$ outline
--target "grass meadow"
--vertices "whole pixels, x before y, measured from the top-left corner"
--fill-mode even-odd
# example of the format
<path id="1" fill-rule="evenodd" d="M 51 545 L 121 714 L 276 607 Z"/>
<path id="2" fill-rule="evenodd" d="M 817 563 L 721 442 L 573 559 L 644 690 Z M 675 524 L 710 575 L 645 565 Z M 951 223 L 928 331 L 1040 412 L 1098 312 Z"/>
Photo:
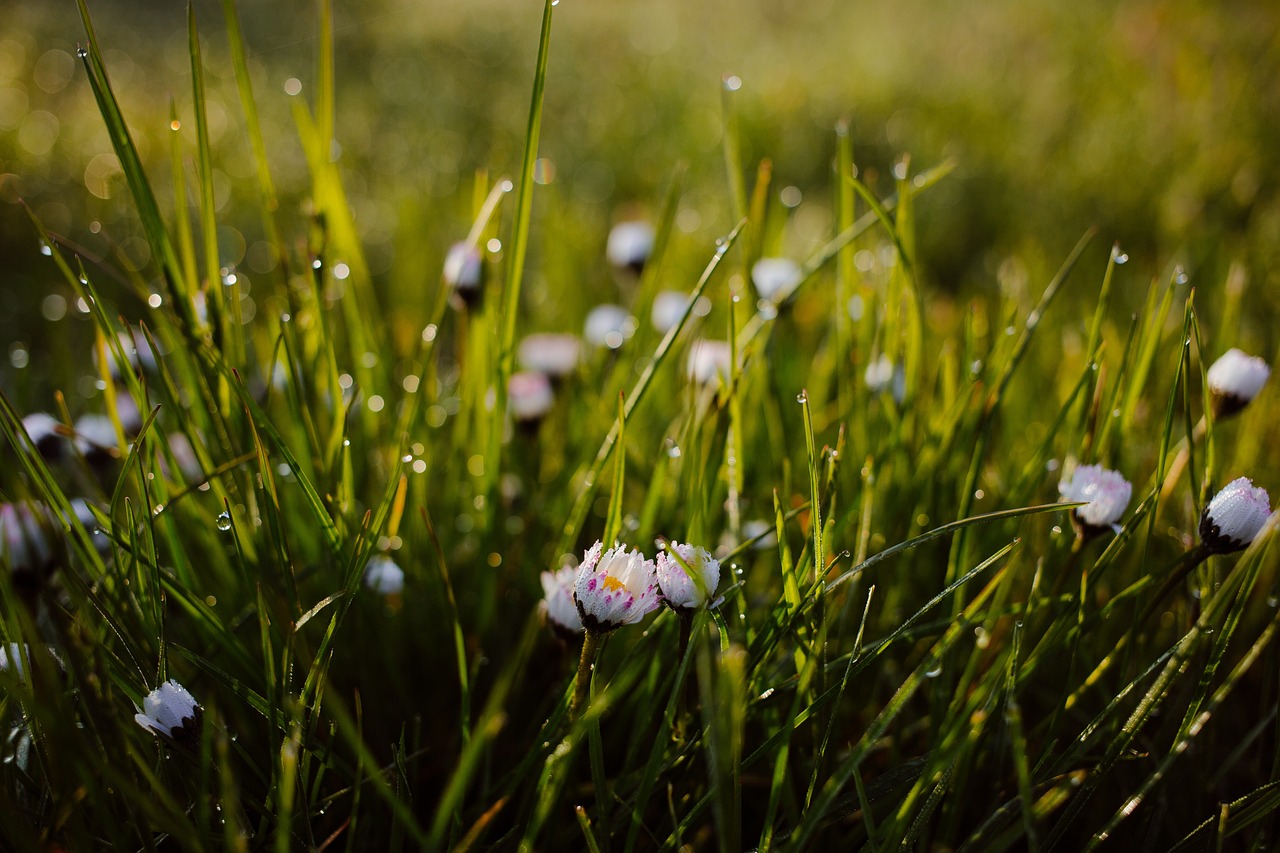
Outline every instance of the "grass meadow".
<path id="1" fill-rule="evenodd" d="M 20 2 L 0 47 L 0 244 L 5 254 L 0 440 L 0 847 L 16 850 L 965 850 L 1273 850 L 1280 841 L 1280 588 L 1269 499 L 1238 483 L 1280 491 L 1278 397 L 1260 362 L 1209 369 L 1232 348 L 1275 362 L 1280 280 L 1280 95 L 1274 10 L 1255 2 L 1230 13 L 1190 0 L 1072 10 L 1046 0 L 963 11 L 943 4 L 594 4 L 580 0 L 460 5 L 199 2 L 188 8 L 60 0 L 58 11 Z M 640 551 L 625 570 L 595 543 Z"/>

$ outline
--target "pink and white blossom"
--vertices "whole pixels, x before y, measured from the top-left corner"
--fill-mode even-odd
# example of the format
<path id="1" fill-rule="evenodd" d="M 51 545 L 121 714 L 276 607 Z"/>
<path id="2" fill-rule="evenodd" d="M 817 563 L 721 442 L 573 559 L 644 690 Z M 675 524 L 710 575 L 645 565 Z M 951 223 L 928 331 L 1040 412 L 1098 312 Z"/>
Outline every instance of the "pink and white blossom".
<path id="1" fill-rule="evenodd" d="M 574 599 L 585 629 L 596 632 L 605 632 L 624 625 L 637 623 L 659 606 L 660 601 L 654 561 L 646 559 L 643 554 L 619 545 L 604 551 L 602 542 L 597 542 L 586 554 L 575 575 Z"/>

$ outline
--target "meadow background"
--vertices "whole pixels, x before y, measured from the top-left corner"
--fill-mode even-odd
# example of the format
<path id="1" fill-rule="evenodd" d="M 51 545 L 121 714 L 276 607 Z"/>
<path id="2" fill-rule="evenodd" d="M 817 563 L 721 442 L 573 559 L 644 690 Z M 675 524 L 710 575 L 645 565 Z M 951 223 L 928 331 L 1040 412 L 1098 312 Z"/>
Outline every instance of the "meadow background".
<path id="1" fill-rule="evenodd" d="M 68 424 L 126 394 L 157 416 L 136 444 L 121 440 L 105 469 L 74 458 L 46 466 L 11 440 L 0 475 L 5 500 L 93 501 L 96 523 L 62 527 L 57 571 L 33 597 L 6 586 L 4 638 L 55 649 L 5 687 L 4 832 L 13 848 L 334 848 L 726 849 L 768 848 L 1079 849 L 1088 843 L 1268 849 L 1280 800 L 1275 565 L 1262 541 L 1242 557 L 1216 557 L 1165 597 L 1152 595 L 1193 539 L 1205 496 L 1238 475 L 1280 490 L 1274 387 L 1195 446 L 1186 475 L 1157 502 L 1158 485 L 1205 407 L 1202 368 L 1233 345 L 1275 362 L 1280 256 L 1280 15 L 1266 2 L 987 3 L 558 3 L 550 30 L 537 159 L 525 162 L 544 7 L 532 2 L 317 4 L 241 4 L 245 58 L 240 79 L 221 4 L 195 3 L 202 87 L 194 90 L 187 9 L 159 3 L 93 2 L 97 48 L 157 203 L 149 231 L 77 47 L 88 42 L 74 3 L 10 3 L 0 41 L 0 336 L 6 413 L 51 412 Z M 683 662 L 672 613 L 615 634 L 604 649 L 593 712 L 571 726 L 564 714 L 578 653 L 538 622 L 539 576 L 613 534 L 653 555 L 654 537 L 697 541 L 726 554 L 719 619 L 702 616 Z M 635 333 L 615 352 L 589 349 L 536 434 L 502 422 L 508 344 L 531 331 L 580 332 L 589 309 L 605 301 L 631 308 Z M 827 587 L 870 556 L 961 518 L 1055 502 L 1059 477 L 1077 461 L 1106 463 L 1136 484 L 1125 533 L 1074 549 L 1066 512 L 1030 513 L 928 540 Z M 481 229 L 490 288 L 477 311 L 447 308 L 440 272 L 448 246 L 466 237 L 492 188 L 513 182 Z M 207 710 L 198 745 L 162 744 L 133 723 L 131 706 L 169 675 L 186 685 Z M 603 251 L 610 225 L 639 216 L 659 226 L 659 253 L 638 280 L 610 268 Z M 115 385 L 101 367 L 122 321 L 147 324 L 164 366 Z M 743 357 L 727 387 L 700 388 L 684 375 L 691 339 L 733 336 Z M 748 271 L 760 256 L 791 256 L 813 273 L 783 306 L 756 301 Z M 656 292 L 705 284 L 705 300 L 667 348 L 647 318 Z M 359 583 L 376 552 L 404 567 L 403 593 L 384 598 Z M 863 373 L 882 353 L 904 367 L 902 399 L 868 389 Z M 196 471 L 180 472 L 167 438 L 181 433 L 196 450 Z M 605 459 L 622 391 L 632 405 L 616 453 Z M 243 84 L 251 86 L 265 159 L 248 134 Z M 751 545 L 752 521 L 781 530 L 780 542 Z M 197 292 L 212 306 L 213 330 L 193 319 Z"/>

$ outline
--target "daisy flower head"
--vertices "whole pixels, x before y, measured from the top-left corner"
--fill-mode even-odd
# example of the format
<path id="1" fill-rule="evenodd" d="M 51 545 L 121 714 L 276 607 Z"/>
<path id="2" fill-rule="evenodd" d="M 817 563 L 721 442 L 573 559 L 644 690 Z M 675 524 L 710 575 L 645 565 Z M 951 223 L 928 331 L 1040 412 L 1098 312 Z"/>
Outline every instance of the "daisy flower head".
<path id="1" fill-rule="evenodd" d="M 1204 509 L 1199 522 L 1199 532 L 1202 543 L 1213 553 L 1229 553 L 1247 548 L 1264 526 L 1271 513 L 1268 494 L 1265 489 L 1253 486 L 1252 481 L 1244 476 L 1231 482 L 1221 489 Z"/>
<path id="2" fill-rule="evenodd" d="M 703 339 L 698 339 L 693 342 L 688 354 L 687 374 L 696 384 L 714 387 L 717 382 L 729 383 L 732 371 L 732 354 L 729 342 Z"/>
<path id="3" fill-rule="evenodd" d="M 553 380 L 559 380 L 573 373 L 577 368 L 581 355 L 581 341 L 575 336 L 569 334 L 551 333 L 538 333 L 526 336 L 519 344 L 517 354 L 518 360 L 523 369 L 543 373 Z"/>
<path id="4" fill-rule="evenodd" d="M 663 290 L 656 295 L 651 308 L 651 323 L 657 332 L 664 334 L 677 324 L 683 312 L 688 299 L 688 294 L 677 290 Z"/>
<path id="5" fill-rule="evenodd" d="M 541 574 L 541 580 L 544 596 L 539 607 L 549 625 L 562 638 L 569 639 L 582 633 L 584 629 L 582 620 L 574 600 L 574 591 L 577 569 L 569 565 L 554 572 L 544 570 Z"/>
<path id="6" fill-rule="evenodd" d="M 54 461 L 63 457 L 66 453 L 68 442 L 66 437 L 59 429 L 60 423 L 49 414 L 42 412 L 34 412 L 22 418 L 22 426 L 29 439 L 30 444 L 46 461 Z"/>
<path id="7" fill-rule="evenodd" d="M 471 308 L 479 303 L 482 291 L 484 267 L 482 253 L 478 247 L 464 242 L 454 243 L 447 253 L 443 264 L 442 279 L 450 291 L 450 297 L 457 308 Z"/>
<path id="8" fill-rule="evenodd" d="M 135 721 L 145 729 L 188 745 L 193 744 L 200 727 L 202 710 L 190 693 L 176 680 L 171 679 L 144 697 L 143 710 L 135 715 Z"/>
<path id="9" fill-rule="evenodd" d="M 584 329 L 584 338 L 593 346 L 617 349 L 635 332 L 635 321 L 626 308 L 615 304 L 601 304 L 591 310 L 586 319 Z"/>
<path id="10" fill-rule="evenodd" d="M 637 623 L 660 604 L 655 564 L 641 553 L 619 545 L 604 551 L 602 542 L 597 542 L 586 554 L 575 575 L 574 598 L 582 623 L 587 630 L 599 633 L 607 632 L 623 625 Z"/>
<path id="11" fill-rule="evenodd" d="M 536 425 L 549 413 L 554 403 L 555 398 L 550 380 L 545 374 L 534 371 L 523 371 L 512 374 L 508 380 L 508 405 L 513 419 L 520 424 Z"/>
<path id="12" fill-rule="evenodd" d="M 606 255 L 609 262 L 615 267 L 629 270 L 637 276 L 641 274 L 653 249 L 655 238 L 655 230 L 650 223 L 641 220 L 621 221 L 612 228 L 607 238 Z"/>
<path id="13" fill-rule="evenodd" d="M 401 593 L 404 585 L 404 572 L 393 560 L 384 555 L 377 555 L 370 559 L 366 566 L 364 577 L 365 586 L 375 593 L 389 596 Z"/>
<path id="14" fill-rule="evenodd" d="M 1270 367 L 1262 358 L 1250 356 L 1236 348 L 1232 348 L 1216 360 L 1207 370 L 1207 377 L 1214 417 L 1223 417 L 1236 413 L 1248 405 L 1259 392 L 1270 376 Z"/>
<path id="15" fill-rule="evenodd" d="M 702 606 L 715 591 L 720 579 L 720 564 L 707 550 L 699 546 L 672 542 L 657 556 L 656 571 L 659 588 L 666 603 L 677 611 L 695 609 Z"/>
<path id="16" fill-rule="evenodd" d="M 790 258 L 776 257 L 762 257 L 752 266 L 751 278 L 757 292 L 762 299 L 777 301 L 785 297 L 801 280 L 802 272 L 800 265 Z"/>
<path id="17" fill-rule="evenodd" d="M 1120 528 L 1117 523 L 1129 504 L 1132 494 L 1132 485 L 1119 473 L 1099 465 L 1086 465 L 1076 467 L 1070 478 L 1059 483 L 1059 492 L 1065 501 L 1089 501 L 1084 506 L 1076 507 L 1072 515 L 1073 523 L 1082 535 L 1095 535 L 1108 528 L 1118 533 Z"/>

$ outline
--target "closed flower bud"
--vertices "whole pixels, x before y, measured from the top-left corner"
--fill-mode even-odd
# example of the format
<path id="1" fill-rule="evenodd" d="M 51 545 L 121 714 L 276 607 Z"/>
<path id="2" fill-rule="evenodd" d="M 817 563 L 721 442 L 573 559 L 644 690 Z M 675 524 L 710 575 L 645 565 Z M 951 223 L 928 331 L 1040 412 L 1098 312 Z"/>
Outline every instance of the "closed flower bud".
<path id="1" fill-rule="evenodd" d="M 752 267 L 751 278 L 757 292 L 762 299 L 777 301 L 784 299 L 801 280 L 802 270 L 799 264 L 789 258 L 775 257 L 765 257 L 758 260 Z"/>
<path id="2" fill-rule="evenodd" d="M 720 579 L 720 563 L 702 547 L 672 542 L 663 553 L 659 554 L 656 561 L 656 570 L 659 587 L 666 603 L 675 610 L 694 609 L 703 606 L 716 589 Z"/>
<path id="3" fill-rule="evenodd" d="M 404 572 L 392 559 L 383 555 L 376 555 L 370 559 L 365 569 L 364 580 L 365 586 L 373 592 L 388 596 L 398 594 L 402 591 L 404 584 Z"/>
<path id="4" fill-rule="evenodd" d="M 1224 417 L 1236 413 L 1249 404 L 1269 378 L 1270 368 L 1262 358 L 1249 356 L 1240 350 L 1233 347 L 1216 360 L 1207 371 L 1207 377 L 1214 417 Z"/>
<path id="5" fill-rule="evenodd" d="M 527 336 L 519 343 L 517 355 L 519 362 L 523 369 L 543 373 L 553 380 L 559 380 L 573 373 L 576 369 L 581 357 L 581 341 L 575 336 L 569 334 L 547 333 L 539 333 Z"/>
<path id="6" fill-rule="evenodd" d="M 508 381 L 508 399 L 509 409 L 514 420 L 519 423 L 534 426 L 543 419 L 550 411 L 554 403 L 554 394 L 550 381 L 546 375 L 533 371 L 522 371 L 511 375 Z"/>
<path id="7" fill-rule="evenodd" d="M 583 563 L 578 567 L 575 578 L 574 599 L 585 629 L 597 632 L 605 632 L 627 624 L 635 624 L 659 606 L 659 600 L 655 564 L 637 551 L 628 550 L 625 546 L 616 546 L 604 552 L 602 542 L 598 542 L 584 554 Z"/>
<path id="8" fill-rule="evenodd" d="M 482 292 L 484 269 L 483 256 L 478 247 L 462 242 L 453 245 L 448 252 L 444 261 L 442 279 L 450 291 L 450 297 L 457 307 L 473 307 L 479 304 Z"/>
<path id="9" fill-rule="evenodd" d="M 657 294 L 652 305 L 651 314 L 651 323 L 657 332 L 664 334 L 677 324 L 683 312 L 689 296 L 681 291 L 671 290 L 663 290 Z"/>
<path id="10" fill-rule="evenodd" d="M 694 341 L 689 352 L 687 368 L 687 374 L 696 384 L 713 386 L 718 382 L 729 384 L 732 371 L 732 354 L 729 342 L 700 339 Z"/>
<path id="11" fill-rule="evenodd" d="M 1199 534 L 1204 545 L 1213 553 L 1228 553 L 1246 549 L 1262 528 L 1270 515 L 1269 497 L 1265 489 L 1253 486 L 1251 479 L 1242 477 L 1233 481 L 1220 490 L 1203 511 L 1199 524 Z"/>
<path id="12" fill-rule="evenodd" d="M 199 731 L 202 711 L 190 693 L 178 681 L 170 679 L 145 697 L 142 712 L 135 714 L 135 721 L 145 729 L 187 745 L 193 745 Z"/>
<path id="13" fill-rule="evenodd" d="M 637 276 L 641 274 L 654 247 L 655 233 L 653 226 L 644 221 L 625 221 L 619 223 L 612 228 L 608 236 L 606 248 L 607 259 L 613 266 L 629 270 Z"/>
<path id="14" fill-rule="evenodd" d="M 31 446 L 47 461 L 56 461 L 64 456 L 68 447 L 68 440 L 60 430 L 60 423 L 47 413 L 37 412 L 25 416 L 22 420 L 23 428 L 29 438 Z"/>
<path id="15" fill-rule="evenodd" d="M 593 346 L 615 349 L 621 347 L 624 342 L 635 330 L 635 321 L 626 309 L 621 306 L 613 304 L 602 304 L 592 309 L 585 320 L 584 337 Z"/>
<path id="16" fill-rule="evenodd" d="M 55 555 L 50 531 L 51 519 L 44 504 L 6 503 L 0 505 L 0 557 L 8 567 L 15 580 L 34 586 L 53 568 Z"/>
<path id="17" fill-rule="evenodd" d="M 1120 528 L 1117 523 L 1122 516 L 1130 501 L 1132 493 L 1132 484 L 1117 472 L 1098 465 L 1085 465 L 1076 467 L 1069 479 L 1059 483 L 1059 490 L 1063 499 L 1070 502 L 1089 501 L 1085 505 L 1076 507 L 1072 514 L 1073 523 L 1082 535 L 1095 535 L 1108 528 L 1118 532 Z"/>
<path id="18" fill-rule="evenodd" d="M 555 572 L 545 571 L 541 572 L 541 582 L 544 593 L 544 597 L 539 606 L 547 622 L 556 633 L 566 639 L 582 633 L 584 629 L 582 620 L 574 600 L 574 591 L 577 569 L 569 565 Z"/>

